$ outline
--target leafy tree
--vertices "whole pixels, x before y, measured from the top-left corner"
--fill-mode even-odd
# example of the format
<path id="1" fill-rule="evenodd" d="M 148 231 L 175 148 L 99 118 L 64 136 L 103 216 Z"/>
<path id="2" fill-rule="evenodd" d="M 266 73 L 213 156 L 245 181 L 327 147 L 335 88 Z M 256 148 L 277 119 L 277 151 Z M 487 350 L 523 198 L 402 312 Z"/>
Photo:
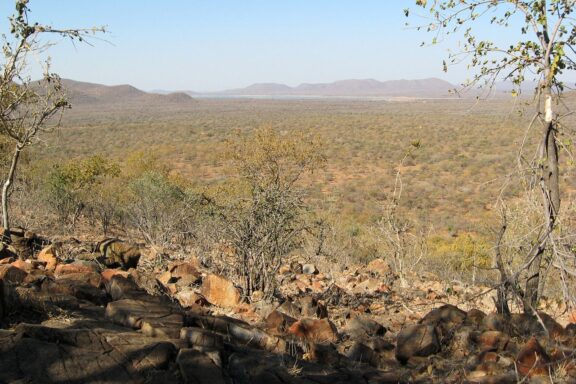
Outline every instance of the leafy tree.
<path id="1" fill-rule="evenodd" d="M 533 122 L 541 122 L 539 149 L 537 157 L 530 165 L 536 176 L 541 193 L 543 225 L 538 229 L 538 235 L 527 254 L 522 269 L 529 271 L 522 296 L 525 312 L 532 312 L 537 306 L 539 293 L 540 275 L 545 253 L 552 250 L 554 232 L 557 226 L 560 207 L 558 135 L 561 127 L 557 101 L 565 88 L 560 76 L 564 71 L 576 69 L 574 45 L 576 41 L 576 28 L 572 16 L 576 3 L 572 0 L 432 0 L 416 0 L 416 4 L 430 12 L 431 20 L 421 27 L 434 34 L 433 45 L 447 35 L 461 33 L 464 39 L 461 51 L 450 53 L 447 61 L 443 63 L 445 71 L 451 65 L 466 61 L 473 74 L 472 79 L 467 82 L 466 86 L 478 85 L 490 88 L 499 80 L 511 81 L 514 86 L 513 95 L 519 94 L 524 80 L 538 80 L 536 90 L 537 112 Z M 517 28 L 517 40 L 506 46 L 500 46 L 496 43 L 474 35 L 473 25 L 479 20 L 485 20 L 495 27 Z M 411 10 L 404 10 L 407 17 Z M 515 286 L 516 281 L 507 281 Z M 508 277 L 514 280 L 515 274 Z"/>
<path id="2" fill-rule="evenodd" d="M 37 142 L 41 135 L 53 129 L 56 123 L 55 119 L 69 104 L 58 75 L 50 72 L 49 59 L 42 63 L 43 77 L 41 81 L 32 81 L 29 74 L 33 68 L 30 62 L 32 56 L 44 53 L 50 44 L 42 41 L 42 36 L 56 35 L 78 41 L 84 41 L 89 35 L 103 29 L 57 29 L 50 26 L 30 22 L 29 17 L 28 0 L 16 0 L 15 5 L 15 12 L 10 18 L 10 33 L 3 36 L 3 61 L 0 65 L 0 134 L 10 139 L 12 149 L 12 154 L 2 187 L 2 223 L 5 232 L 2 240 L 9 241 L 10 218 L 9 213 L 9 196 L 14 180 L 22 151 L 27 147 Z"/>

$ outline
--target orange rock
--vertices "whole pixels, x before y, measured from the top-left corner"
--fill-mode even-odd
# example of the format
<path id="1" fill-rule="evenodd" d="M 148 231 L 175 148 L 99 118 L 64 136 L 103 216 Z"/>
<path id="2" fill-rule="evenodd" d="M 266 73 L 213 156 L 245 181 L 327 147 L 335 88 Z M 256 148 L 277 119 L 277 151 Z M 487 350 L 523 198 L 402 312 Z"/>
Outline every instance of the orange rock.
<path id="1" fill-rule="evenodd" d="M 69 264 L 58 264 L 55 270 L 55 274 L 56 276 L 69 274 L 74 273 L 88 273 L 95 272 L 96 268 L 90 265 L 81 263 L 73 263 Z"/>
<path id="2" fill-rule="evenodd" d="M 201 275 L 196 266 L 188 262 L 183 263 L 175 264 L 169 270 L 171 274 L 172 278 L 176 279 L 179 285 L 190 285 L 200 281 Z"/>
<path id="3" fill-rule="evenodd" d="M 540 344 L 535 337 L 532 337 L 521 349 L 518 354 L 516 361 L 517 368 L 520 374 L 527 377 L 542 376 L 549 376 L 550 359 L 543 347 Z"/>
<path id="4" fill-rule="evenodd" d="M 500 351 L 505 349 L 510 339 L 508 335 L 499 331 L 485 331 L 476 338 L 476 341 L 481 351 L 495 350 Z"/>
<path id="5" fill-rule="evenodd" d="M 130 273 L 121 269 L 105 269 L 101 274 L 102 278 L 107 282 L 111 281 L 111 279 L 115 276 L 121 276 L 127 279 L 130 275 Z"/>
<path id="6" fill-rule="evenodd" d="M 57 276 L 57 281 L 71 281 L 79 283 L 84 283 L 92 286 L 99 289 L 102 285 L 103 279 L 100 273 L 92 272 L 80 272 L 78 273 L 69 273 Z"/>
<path id="7" fill-rule="evenodd" d="M 29 262 L 22 260 L 19 259 L 10 264 L 12 265 L 12 266 L 22 270 L 28 273 L 35 269 L 33 264 Z"/>
<path id="8" fill-rule="evenodd" d="M 5 265 L 0 265 L 0 280 L 9 283 L 18 284 L 22 283 L 28 274 L 28 273 L 21 269 L 13 266 L 3 264 Z"/>
<path id="9" fill-rule="evenodd" d="M 374 259 L 367 265 L 366 269 L 368 272 L 376 274 L 382 277 L 386 276 L 387 274 L 391 272 L 391 268 L 389 264 L 383 260 L 381 259 Z"/>
<path id="10" fill-rule="evenodd" d="M 303 319 L 295 323 L 288 329 L 287 333 L 304 340 L 317 343 L 336 342 L 338 338 L 336 328 L 332 322 L 325 318 L 323 319 Z"/>
<path id="11" fill-rule="evenodd" d="M 164 286 L 165 287 L 172 282 L 172 275 L 170 271 L 165 271 L 157 277 L 158 282 Z"/>
<path id="12" fill-rule="evenodd" d="M 58 262 L 55 250 L 53 246 L 49 246 L 41 250 L 37 257 L 38 260 L 46 263 L 46 265 L 45 269 L 49 271 L 54 271 L 58 263 Z"/>
<path id="13" fill-rule="evenodd" d="M 240 302 L 240 294 L 237 288 L 233 284 L 233 283 L 221 276 L 210 274 L 204 278 L 201 289 L 201 293 L 211 304 L 222 307 L 236 307 Z"/>
<path id="14" fill-rule="evenodd" d="M 184 308 L 189 308 L 194 306 L 195 304 L 203 306 L 207 305 L 208 303 L 205 298 L 196 292 L 191 290 L 184 290 L 177 293 L 175 297 Z"/>

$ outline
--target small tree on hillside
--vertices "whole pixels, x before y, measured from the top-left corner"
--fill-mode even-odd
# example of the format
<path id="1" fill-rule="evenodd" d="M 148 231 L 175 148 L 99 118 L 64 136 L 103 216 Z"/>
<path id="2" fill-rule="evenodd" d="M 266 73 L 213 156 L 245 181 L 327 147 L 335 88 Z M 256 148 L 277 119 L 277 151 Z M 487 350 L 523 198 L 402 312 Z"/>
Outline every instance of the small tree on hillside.
<path id="1" fill-rule="evenodd" d="M 230 210 L 225 213 L 229 226 L 229 234 L 238 258 L 238 273 L 243 279 L 243 283 L 247 296 L 258 290 L 270 298 L 275 289 L 276 274 L 285 256 L 300 247 L 304 230 L 308 225 L 305 219 L 307 206 L 304 200 L 302 179 L 305 174 L 312 172 L 324 163 L 325 159 L 320 143 L 317 139 L 298 132 L 282 135 L 270 127 L 257 130 L 252 134 L 231 143 L 230 155 L 236 178 L 234 182 L 237 196 L 230 205 Z"/>
<path id="2" fill-rule="evenodd" d="M 522 296 L 525 312 L 533 312 L 537 306 L 541 282 L 540 273 L 546 252 L 558 252 L 553 236 L 557 226 L 560 209 L 559 166 L 558 136 L 560 127 L 558 109 L 558 101 L 564 89 L 560 76 L 563 71 L 576 69 L 574 45 L 576 41 L 576 29 L 572 15 L 576 4 L 574 0 L 432 0 L 416 0 L 416 4 L 430 11 L 432 21 L 423 27 L 435 35 L 431 43 L 435 44 L 446 35 L 462 32 L 464 39 L 461 51 L 449 54 L 448 62 L 444 61 L 444 71 L 449 65 L 467 62 L 474 75 L 465 86 L 480 85 L 492 88 L 496 81 L 511 81 L 515 88 L 513 93 L 517 94 L 527 77 L 538 81 L 536 98 L 538 107 L 534 122 L 539 121 L 541 125 L 538 154 L 529 166 L 538 180 L 537 184 L 541 192 L 543 225 L 539 229 L 521 269 L 528 271 Z M 502 47 L 493 42 L 478 37 L 473 33 L 472 25 L 481 19 L 495 26 L 506 28 L 518 28 L 517 39 Z M 517 282 L 507 282 L 513 285 Z"/>
<path id="3" fill-rule="evenodd" d="M 83 41 L 90 34 L 103 29 L 57 29 L 29 21 L 28 0 L 17 0 L 15 4 L 15 12 L 10 18 L 10 34 L 3 36 L 3 61 L 0 65 L 0 133 L 11 142 L 12 154 L 3 182 L 1 199 L 2 215 L 2 224 L 4 228 L 3 241 L 10 241 L 9 231 L 11 223 L 9 213 L 9 195 L 14 182 L 21 153 L 27 147 L 37 142 L 41 135 L 52 130 L 57 123 L 53 119 L 69 105 L 58 75 L 50 72 L 49 60 L 42 62 L 43 78 L 39 81 L 31 81 L 30 73 L 34 68 L 30 61 L 38 59 L 34 56 L 44 54 L 50 43 L 42 42 L 41 37 L 52 34 L 78 41 Z"/>

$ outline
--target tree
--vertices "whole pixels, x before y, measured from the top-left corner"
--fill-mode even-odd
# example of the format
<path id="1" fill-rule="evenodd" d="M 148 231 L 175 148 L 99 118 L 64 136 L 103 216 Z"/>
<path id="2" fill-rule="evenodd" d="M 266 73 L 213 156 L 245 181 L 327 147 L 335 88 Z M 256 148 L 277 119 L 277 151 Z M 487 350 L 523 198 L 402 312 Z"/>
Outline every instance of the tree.
<path id="1" fill-rule="evenodd" d="M 236 188 L 235 197 L 224 214 L 228 223 L 229 238 L 236 251 L 238 272 L 242 278 L 246 295 L 250 295 L 256 290 L 262 291 L 266 297 L 271 297 L 275 292 L 275 277 L 284 257 L 301 245 L 303 234 L 308 225 L 305 214 L 307 209 L 303 194 L 302 178 L 324 164 L 325 158 L 318 139 L 299 132 L 282 135 L 269 127 L 256 130 L 253 134 L 242 137 L 231 143 L 229 153 L 235 178 L 233 182 Z"/>
<path id="2" fill-rule="evenodd" d="M 22 151 L 27 147 L 37 142 L 41 135 L 55 128 L 58 122 L 56 118 L 69 104 L 58 75 L 50 72 L 50 60 L 46 59 L 41 65 L 43 72 L 42 81 L 31 81 L 30 72 L 35 68 L 30 62 L 32 56 L 41 55 L 50 47 L 50 43 L 43 42 L 42 37 L 49 35 L 56 35 L 83 43 L 89 35 L 103 30 L 102 28 L 84 29 L 55 29 L 50 26 L 30 22 L 29 17 L 28 0 L 17 0 L 15 4 L 15 12 L 10 18 L 10 35 L 3 35 L 3 62 L 0 66 L 0 134 L 8 138 L 13 148 L 7 171 L 3 181 L 1 201 L 2 213 L 2 224 L 4 228 L 3 241 L 9 242 L 10 219 L 9 212 L 9 197 L 14 181 Z"/>
<path id="3" fill-rule="evenodd" d="M 473 77 L 465 86 L 481 85 L 490 88 L 499 80 L 512 82 L 514 86 L 513 95 L 518 95 L 527 76 L 533 76 L 538 82 L 536 89 L 537 111 L 533 122 L 539 121 L 541 125 L 538 155 L 529 166 L 536 176 L 541 194 L 542 216 L 544 223 L 527 255 L 522 268 L 528 272 L 522 298 L 525 312 L 533 312 L 537 306 L 541 281 L 540 273 L 545 253 L 553 247 L 553 234 L 557 226 L 560 209 L 559 164 L 558 138 L 561 118 L 558 113 L 558 101 L 564 89 L 560 76 L 563 71 L 576 69 L 574 45 L 576 41 L 576 27 L 573 22 L 572 14 L 576 5 L 573 0 L 437 0 L 431 1 L 417 0 L 416 4 L 430 11 L 432 20 L 423 27 L 434 34 L 433 45 L 446 35 L 463 32 L 464 41 L 462 50 L 451 54 L 443 64 L 445 72 L 450 66 L 467 60 L 469 69 L 474 70 Z M 487 18 L 492 25 L 507 28 L 518 28 L 518 39 L 507 46 L 500 46 L 494 42 L 477 37 L 473 32 L 472 26 L 476 21 Z M 404 10 L 407 17 L 410 10 Z"/>

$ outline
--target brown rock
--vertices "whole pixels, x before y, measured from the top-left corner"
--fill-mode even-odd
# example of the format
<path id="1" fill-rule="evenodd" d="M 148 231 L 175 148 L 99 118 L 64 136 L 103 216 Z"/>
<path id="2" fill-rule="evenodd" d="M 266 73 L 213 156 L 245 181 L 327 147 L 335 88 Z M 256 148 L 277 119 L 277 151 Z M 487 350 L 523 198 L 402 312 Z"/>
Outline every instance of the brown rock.
<path id="1" fill-rule="evenodd" d="M 102 277 L 105 282 L 110 282 L 114 276 L 120 276 L 125 278 L 129 278 L 130 277 L 130 273 L 121 269 L 105 269 L 101 274 Z"/>
<path id="2" fill-rule="evenodd" d="M 516 363 L 518 371 L 521 375 L 529 377 L 540 376 L 548 376 L 550 367 L 550 358 L 544 349 L 535 337 L 532 337 L 521 349 L 518 354 L 516 359 Z"/>
<path id="3" fill-rule="evenodd" d="M 46 263 L 46 265 L 45 269 L 48 271 L 55 271 L 55 269 L 58 263 L 55 247 L 52 245 L 49 246 L 41 250 L 37 257 L 38 260 Z"/>
<path id="4" fill-rule="evenodd" d="M 381 277 L 385 277 L 387 275 L 392 272 L 391 268 L 389 264 L 383 260 L 378 258 L 373 260 L 367 265 L 366 270 L 371 273 L 378 275 Z"/>
<path id="5" fill-rule="evenodd" d="M 78 273 L 68 273 L 63 275 L 59 275 L 57 278 L 58 281 L 64 281 L 71 282 L 84 283 L 92 286 L 96 288 L 100 288 L 103 282 L 102 277 L 99 273 L 93 272 L 82 272 Z"/>
<path id="6" fill-rule="evenodd" d="M 205 298 L 196 292 L 192 290 L 187 289 L 179 292 L 175 295 L 175 297 L 183 308 L 190 308 L 196 305 L 206 306 L 208 303 Z"/>
<path id="7" fill-rule="evenodd" d="M 189 383 L 193 384 L 197 383 L 226 384 L 221 367 L 217 366 L 211 358 L 205 354 L 196 350 L 190 349 L 181 349 L 176 359 L 176 363 L 177 363 L 185 383 Z"/>
<path id="8" fill-rule="evenodd" d="M 76 262 L 69 264 L 58 264 L 54 272 L 56 276 L 74 273 L 88 273 L 97 272 L 97 268 L 94 264 Z"/>
<path id="9" fill-rule="evenodd" d="M 180 339 L 187 341 L 191 347 L 199 347 L 218 348 L 222 348 L 224 344 L 224 340 L 223 336 L 209 330 L 193 327 L 189 327 L 185 328 L 182 328 L 180 332 Z"/>
<path id="10" fill-rule="evenodd" d="M 228 280 L 218 275 L 210 274 L 204 278 L 201 289 L 201 293 L 211 304 L 222 307 L 236 307 L 240 302 L 240 294 L 237 288 Z"/>
<path id="11" fill-rule="evenodd" d="M 170 268 L 171 277 L 176 279 L 177 284 L 183 286 L 187 286 L 195 283 L 200 281 L 201 275 L 196 266 L 188 262 L 176 264 Z"/>
<path id="12" fill-rule="evenodd" d="M 290 326 L 296 322 L 297 320 L 281 312 L 274 310 L 268 316 L 265 321 L 265 325 L 266 329 L 270 334 L 275 335 L 284 335 L 287 330 Z"/>
<path id="13" fill-rule="evenodd" d="M 455 327 L 463 323 L 467 317 L 467 313 L 461 310 L 453 305 L 447 304 L 443 306 L 435 309 L 434 309 L 421 319 L 419 323 L 422 324 L 426 324 L 436 326 L 441 325 L 448 329 Z"/>
<path id="14" fill-rule="evenodd" d="M 346 355 L 350 360 L 363 363 L 366 363 L 375 367 L 379 366 L 380 357 L 376 352 L 364 344 L 360 342 L 355 342 L 346 353 Z"/>
<path id="15" fill-rule="evenodd" d="M 0 280 L 6 283 L 21 284 L 28 274 L 24 270 L 15 267 L 11 265 L 0 265 Z"/>
<path id="16" fill-rule="evenodd" d="M 348 320 L 344 329 L 344 332 L 354 338 L 364 338 L 374 336 L 382 336 L 386 333 L 386 328 L 377 322 L 367 317 L 361 316 L 363 317 L 358 316 L 352 318 Z"/>
<path id="17" fill-rule="evenodd" d="M 479 335 L 475 338 L 475 342 L 476 342 L 481 351 L 500 351 L 505 349 L 510 339 L 508 335 L 499 331 L 485 331 Z"/>
<path id="18" fill-rule="evenodd" d="M 325 318 L 326 319 L 303 319 L 295 323 L 289 328 L 287 333 L 304 340 L 317 343 L 336 342 L 338 338 L 336 328 L 332 322 Z"/>
<path id="19" fill-rule="evenodd" d="M 397 339 L 396 358 L 403 363 L 407 362 L 409 358 L 416 356 L 417 357 L 425 357 L 436 353 L 440 351 L 440 345 L 436 331 L 433 325 L 418 324 L 405 327 L 398 334 Z"/>

